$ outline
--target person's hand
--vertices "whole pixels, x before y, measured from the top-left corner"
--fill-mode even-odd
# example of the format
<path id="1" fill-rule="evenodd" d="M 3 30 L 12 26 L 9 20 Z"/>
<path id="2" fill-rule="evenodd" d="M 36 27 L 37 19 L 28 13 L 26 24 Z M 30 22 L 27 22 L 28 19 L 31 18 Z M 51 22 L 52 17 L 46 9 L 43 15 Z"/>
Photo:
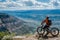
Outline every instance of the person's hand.
<path id="1" fill-rule="evenodd" d="M 40 25 L 43 26 L 43 25 L 44 24 Z"/>
<path id="2" fill-rule="evenodd" d="M 43 26 L 42 23 L 41 26 Z"/>

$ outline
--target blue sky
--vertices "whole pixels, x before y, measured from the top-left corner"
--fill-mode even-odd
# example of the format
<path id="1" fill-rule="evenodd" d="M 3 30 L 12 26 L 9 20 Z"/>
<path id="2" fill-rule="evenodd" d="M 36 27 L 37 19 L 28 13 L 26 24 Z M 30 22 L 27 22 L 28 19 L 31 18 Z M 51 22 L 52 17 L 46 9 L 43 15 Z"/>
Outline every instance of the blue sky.
<path id="1" fill-rule="evenodd" d="M 0 0 L 0 9 L 14 9 L 19 10 L 24 9 L 22 10 L 26 9 L 24 10 L 29 9 L 60 9 L 60 0 Z"/>
<path id="2" fill-rule="evenodd" d="M 0 2 L 5 2 L 7 0 L 0 0 Z"/>

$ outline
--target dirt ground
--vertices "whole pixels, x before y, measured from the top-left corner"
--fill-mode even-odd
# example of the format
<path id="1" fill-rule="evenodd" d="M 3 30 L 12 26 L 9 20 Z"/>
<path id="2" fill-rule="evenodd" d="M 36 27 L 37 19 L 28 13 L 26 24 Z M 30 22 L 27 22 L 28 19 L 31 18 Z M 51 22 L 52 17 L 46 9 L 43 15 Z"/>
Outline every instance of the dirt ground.
<path id="1" fill-rule="evenodd" d="M 44 38 L 46 37 L 39 37 L 39 39 L 38 39 L 38 35 L 34 34 L 34 35 L 25 36 L 25 37 L 24 39 L 21 35 L 22 38 L 13 39 L 15 40 L 60 40 L 60 35 L 59 35 L 55 37 L 53 37 L 53 36 L 49 34 L 48 37 Z"/>

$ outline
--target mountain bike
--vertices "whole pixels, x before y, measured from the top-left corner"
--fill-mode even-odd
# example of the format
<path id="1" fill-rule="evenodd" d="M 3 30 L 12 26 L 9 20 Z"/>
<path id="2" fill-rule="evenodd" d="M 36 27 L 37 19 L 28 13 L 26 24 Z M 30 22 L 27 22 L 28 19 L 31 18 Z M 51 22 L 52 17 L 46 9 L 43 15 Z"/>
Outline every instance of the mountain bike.
<path id="1" fill-rule="evenodd" d="M 59 29 L 55 27 L 44 29 L 43 30 L 43 25 L 39 27 L 38 26 L 37 31 L 38 35 L 43 35 L 43 36 L 47 34 L 47 32 L 51 34 L 53 36 L 58 36 L 59 34 Z"/>

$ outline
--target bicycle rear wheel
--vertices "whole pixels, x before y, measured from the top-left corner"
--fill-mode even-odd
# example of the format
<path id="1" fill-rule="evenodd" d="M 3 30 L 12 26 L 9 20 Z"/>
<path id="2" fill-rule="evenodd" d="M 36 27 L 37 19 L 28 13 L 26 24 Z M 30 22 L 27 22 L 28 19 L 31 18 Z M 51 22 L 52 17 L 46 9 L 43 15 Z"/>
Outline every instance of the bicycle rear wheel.
<path id="1" fill-rule="evenodd" d="M 58 36 L 59 34 L 59 29 L 54 27 L 51 29 L 51 32 L 52 36 Z"/>

